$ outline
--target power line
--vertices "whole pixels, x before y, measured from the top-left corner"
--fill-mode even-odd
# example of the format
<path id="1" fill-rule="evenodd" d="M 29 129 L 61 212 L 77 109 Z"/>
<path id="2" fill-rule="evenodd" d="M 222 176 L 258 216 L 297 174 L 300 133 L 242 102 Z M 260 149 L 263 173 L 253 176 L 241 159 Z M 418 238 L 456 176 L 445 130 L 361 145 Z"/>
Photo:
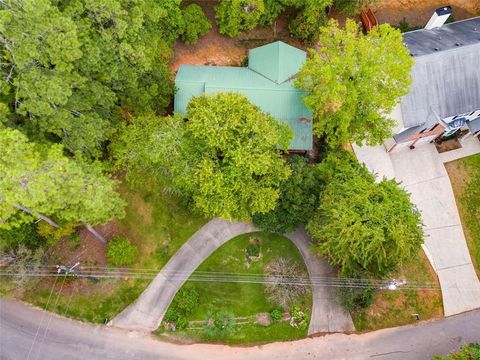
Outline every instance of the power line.
<path id="1" fill-rule="evenodd" d="M 213 282 L 249 283 L 306 286 L 343 287 L 344 288 L 386 288 L 399 285 L 404 290 L 429 290 L 434 291 L 441 289 L 437 284 L 430 282 L 409 282 L 404 284 L 397 281 L 376 279 L 367 279 L 328 277 L 289 276 L 224 272 L 217 272 L 197 271 L 193 273 L 182 271 L 163 271 L 171 280 L 178 281 Z M 110 279 L 126 278 L 131 279 L 150 280 L 158 275 L 158 271 L 146 269 L 137 269 L 90 267 L 79 267 L 74 276 L 81 278 Z M 59 274 L 53 271 L 53 267 L 47 266 L 40 270 L 21 274 L 25 276 L 40 277 L 48 277 L 61 276 L 64 274 Z M 11 272 L 5 271 L 0 271 L 0 276 L 15 276 Z"/>

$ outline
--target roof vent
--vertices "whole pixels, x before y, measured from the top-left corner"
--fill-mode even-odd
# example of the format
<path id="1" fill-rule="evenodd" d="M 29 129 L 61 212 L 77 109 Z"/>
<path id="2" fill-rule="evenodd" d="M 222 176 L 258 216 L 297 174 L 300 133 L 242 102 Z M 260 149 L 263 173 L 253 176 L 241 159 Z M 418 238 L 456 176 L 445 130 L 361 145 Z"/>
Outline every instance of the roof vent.
<path id="1" fill-rule="evenodd" d="M 435 51 L 439 51 L 439 48 L 437 47 L 434 48 Z"/>
<path id="2" fill-rule="evenodd" d="M 447 6 L 436 9 L 434 13 L 430 19 L 425 27 L 425 29 L 430 30 L 430 29 L 439 28 L 443 26 L 449 17 L 452 13 L 452 9 L 450 6 Z"/>

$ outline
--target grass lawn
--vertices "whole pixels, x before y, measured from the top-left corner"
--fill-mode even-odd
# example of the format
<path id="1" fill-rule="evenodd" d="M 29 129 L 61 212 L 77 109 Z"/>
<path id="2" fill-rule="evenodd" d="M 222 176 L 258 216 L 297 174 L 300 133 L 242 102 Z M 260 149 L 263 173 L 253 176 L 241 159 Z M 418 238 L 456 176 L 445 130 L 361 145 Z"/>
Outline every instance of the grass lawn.
<path id="1" fill-rule="evenodd" d="M 290 326 L 288 322 L 275 322 L 266 327 L 255 324 L 255 314 L 273 311 L 277 307 L 266 299 L 262 284 L 242 283 L 190 282 L 185 283 L 185 286 L 193 287 L 199 294 L 199 306 L 187 317 L 187 321 L 205 320 L 209 311 L 220 311 L 224 310 L 233 312 L 236 317 L 249 317 L 254 318 L 246 324 L 237 325 L 233 334 L 219 339 L 209 338 L 204 335 L 202 329 L 189 329 L 173 332 L 162 333 L 158 332 L 160 336 L 174 337 L 180 339 L 186 338 L 199 341 L 221 342 L 231 344 L 246 344 L 298 339 L 307 336 L 307 329 L 301 330 Z M 212 254 L 196 271 L 229 272 L 251 274 L 263 274 L 265 265 L 272 259 L 276 257 L 289 258 L 300 266 L 307 275 L 307 271 L 301 255 L 295 245 L 285 237 L 278 235 L 263 233 L 241 235 L 229 241 Z M 261 239 L 260 258 L 249 263 L 246 254 L 246 250 L 250 243 L 250 237 L 257 237 Z M 310 315 L 312 302 L 311 295 L 311 290 L 306 295 L 298 300 L 298 306 Z"/>
<path id="2" fill-rule="evenodd" d="M 147 187 L 130 189 L 124 184 L 121 188 L 122 197 L 127 201 L 126 218 L 115 222 L 103 231 L 127 236 L 138 248 L 137 262 L 130 267 L 157 270 L 162 268 L 173 254 L 182 246 L 184 242 L 208 221 L 194 214 L 180 205 L 176 199 L 162 193 L 161 188 Z M 64 282 L 60 276 L 56 282 L 50 278 L 32 283 L 19 297 L 23 300 L 57 313 L 81 320 L 98 323 L 102 323 L 112 318 L 138 297 L 150 281 L 146 280 L 108 279 L 103 280 L 71 279 Z M 85 243 L 83 238 L 80 243 L 70 243 L 66 241 L 58 245 L 48 261 L 52 264 L 61 263 L 74 263 L 78 258 L 82 266 L 102 266 L 105 262 L 105 247 L 95 239 Z M 14 286 L 5 289 L 1 289 L 4 293 L 15 292 Z M 54 289 L 51 298 L 49 292 Z"/>
<path id="3" fill-rule="evenodd" d="M 357 331 L 370 331 L 385 328 L 394 327 L 416 322 L 416 318 L 412 314 L 418 313 L 421 320 L 426 320 L 443 316 L 443 305 L 440 291 L 410 290 L 400 290 L 394 291 L 382 290 L 376 293 L 376 300 L 368 309 L 353 313 L 352 317 Z M 416 282 L 430 282 L 438 284 L 438 279 L 423 251 L 420 251 L 419 256 L 407 263 L 405 263 L 401 270 L 389 277 L 399 279 L 404 277 L 407 281 Z"/>
<path id="4" fill-rule="evenodd" d="M 463 227 L 473 264 L 479 277 L 480 277 L 480 221 L 478 209 L 480 198 L 478 190 L 475 194 L 470 190 L 465 189 L 472 180 L 472 176 L 473 172 L 480 173 L 480 153 L 472 156 L 447 163 L 445 165 L 450 178 Z M 480 174 L 475 177 L 480 178 Z M 469 186 L 477 186 L 473 184 Z"/>

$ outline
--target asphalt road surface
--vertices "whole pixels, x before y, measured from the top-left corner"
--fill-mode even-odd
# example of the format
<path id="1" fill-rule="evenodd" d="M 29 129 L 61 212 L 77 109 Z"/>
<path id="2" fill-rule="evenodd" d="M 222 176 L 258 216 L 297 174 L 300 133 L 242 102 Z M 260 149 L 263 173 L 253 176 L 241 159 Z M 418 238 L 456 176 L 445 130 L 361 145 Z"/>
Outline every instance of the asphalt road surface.
<path id="1" fill-rule="evenodd" d="M 250 360 L 265 359 L 293 359 L 297 360 L 308 359 L 357 359 L 428 360 L 434 354 L 445 354 L 460 347 L 463 343 L 480 342 L 480 309 L 455 316 L 412 326 L 407 326 L 357 335 L 336 334 L 311 338 L 293 342 L 275 343 L 262 346 L 246 347 L 232 347 L 220 345 L 197 344 L 193 345 L 179 345 L 158 341 L 149 335 L 82 323 L 61 317 L 15 301 L 0 299 L 0 360 L 31 360 L 36 359 L 59 360 L 84 359 L 88 360 L 103 359 L 137 360 L 166 359 L 170 360 L 181 359 L 246 359 Z"/>

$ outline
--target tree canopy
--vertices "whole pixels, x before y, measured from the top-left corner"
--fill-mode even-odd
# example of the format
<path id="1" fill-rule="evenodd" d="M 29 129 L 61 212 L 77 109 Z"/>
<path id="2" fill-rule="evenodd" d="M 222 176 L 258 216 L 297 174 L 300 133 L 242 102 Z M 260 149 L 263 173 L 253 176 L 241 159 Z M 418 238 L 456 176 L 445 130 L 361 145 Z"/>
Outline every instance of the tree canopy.
<path id="1" fill-rule="evenodd" d="M 375 176 L 368 171 L 365 166 L 359 165 L 354 157 L 347 154 L 339 156 L 329 155 L 320 167 L 326 182 L 325 188 L 320 195 L 320 205 L 306 228 L 315 242 L 314 249 L 318 254 L 327 257 L 331 264 L 340 268 L 342 274 L 348 276 L 358 273 L 366 273 L 376 276 L 381 276 L 394 269 L 405 260 L 417 255 L 423 240 L 420 214 L 410 200 L 408 193 L 399 187 L 394 180 L 383 180 L 377 183 Z"/>
<path id="2" fill-rule="evenodd" d="M 120 113 L 142 113 L 147 110 L 162 113 L 169 103 L 173 88 L 168 62 L 172 54 L 171 48 L 174 40 L 182 33 L 186 41 L 192 42 L 206 30 L 205 18 L 201 16 L 196 8 L 187 7 L 184 11 L 180 7 L 180 0 L 57 0 L 6 0 L 0 6 L 0 55 L 2 64 L 0 75 L 3 79 L 0 89 L 0 100 L 9 106 L 9 115 L 3 117 L 3 122 L 12 127 L 18 127 L 31 138 L 37 141 L 50 140 L 59 141 L 72 153 L 83 153 L 95 157 L 101 156 L 104 142 L 110 138 L 120 117 Z M 193 20 L 199 20 L 201 25 L 196 29 Z M 188 17 L 188 24 L 183 20 L 183 16 Z"/>
<path id="3" fill-rule="evenodd" d="M 403 42 L 401 33 L 387 24 L 376 27 L 365 36 L 355 22 L 347 19 L 345 29 L 339 28 L 336 20 L 331 20 L 328 26 L 321 29 L 317 52 L 311 49 L 310 57 L 301 70 L 295 85 L 310 92 L 304 98 L 305 104 L 312 110 L 315 119 L 314 130 L 317 135 L 324 138 L 332 147 L 353 141 L 360 145 L 364 140 L 369 145 L 379 144 L 390 135 L 395 122 L 387 117 L 402 96 L 408 93 L 411 80 L 410 74 L 413 64 L 413 60 Z"/>
<path id="4" fill-rule="evenodd" d="M 304 41 L 310 42 L 315 40 L 320 27 L 326 23 L 326 8 L 332 4 L 332 0 L 220 0 L 219 4 L 216 8 L 216 17 L 220 33 L 231 37 L 236 36 L 242 31 L 250 30 L 259 25 L 272 25 L 279 15 L 288 7 L 296 8 L 297 16 L 290 24 L 289 28 L 293 35 Z"/>
<path id="5" fill-rule="evenodd" d="M 313 215 L 318 205 L 319 194 L 320 190 L 319 169 L 314 165 L 309 164 L 306 158 L 299 156 L 294 156 L 289 159 L 288 163 L 292 171 L 292 175 L 280 185 L 280 197 L 274 209 L 267 213 L 254 215 L 253 220 L 255 225 L 267 231 L 281 233 L 286 233 L 294 231 L 301 224 L 307 224 L 310 219 Z"/>
<path id="6" fill-rule="evenodd" d="M 94 224 L 104 223 L 114 217 L 122 217 L 124 213 L 124 202 L 115 190 L 117 183 L 104 174 L 99 163 L 93 163 L 87 165 L 65 156 L 61 145 L 57 144 L 51 146 L 37 145 L 29 141 L 19 130 L 0 128 L 0 191 L 0 227 L 9 228 L 33 221 L 41 214 L 52 217 L 56 220 L 88 224 Z"/>
<path id="7" fill-rule="evenodd" d="M 207 216 L 218 216 L 229 219 L 245 220 L 250 218 L 253 214 L 267 212 L 273 209 L 279 196 L 279 185 L 290 176 L 290 170 L 280 152 L 288 148 L 292 134 L 288 126 L 280 124 L 268 114 L 262 112 L 242 95 L 231 93 L 222 93 L 214 96 L 204 96 L 193 98 L 187 108 L 186 121 L 177 116 L 149 121 L 142 120 L 126 128 L 122 135 L 112 146 L 112 152 L 119 167 L 125 167 L 134 172 L 140 170 L 140 175 L 147 173 L 157 175 L 186 197 L 192 199 L 195 207 Z"/>

